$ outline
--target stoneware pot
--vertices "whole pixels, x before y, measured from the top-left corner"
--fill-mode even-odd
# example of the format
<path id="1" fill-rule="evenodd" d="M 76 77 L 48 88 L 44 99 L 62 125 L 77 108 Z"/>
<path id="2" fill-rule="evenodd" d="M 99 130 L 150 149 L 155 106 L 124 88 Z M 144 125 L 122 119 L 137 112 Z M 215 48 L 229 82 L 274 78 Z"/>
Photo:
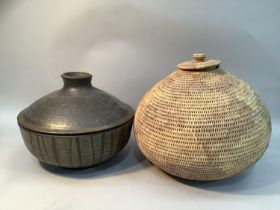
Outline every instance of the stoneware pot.
<path id="1" fill-rule="evenodd" d="M 41 161 L 52 165 L 70 168 L 80 168 L 92 166 L 102 162 L 112 157 L 116 154 L 127 144 L 130 134 L 134 113 L 132 108 L 111 95 L 91 85 L 92 76 L 88 73 L 80 72 L 69 72 L 62 75 L 64 85 L 62 89 L 53 92 L 41 98 L 22 111 L 17 118 L 24 142 L 29 151 Z"/>
<path id="2" fill-rule="evenodd" d="M 264 103 L 258 94 L 246 83 L 235 76 L 221 69 L 219 60 L 205 60 L 205 54 L 194 54 L 193 60 L 178 64 L 176 70 L 158 83 L 142 98 L 135 113 L 134 130 L 136 140 L 142 152 L 152 163 L 168 173 L 182 178 L 194 180 L 217 180 L 235 175 L 253 165 L 263 154 L 268 146 L 271 133 L 271 122 L 270 115 Z"/>

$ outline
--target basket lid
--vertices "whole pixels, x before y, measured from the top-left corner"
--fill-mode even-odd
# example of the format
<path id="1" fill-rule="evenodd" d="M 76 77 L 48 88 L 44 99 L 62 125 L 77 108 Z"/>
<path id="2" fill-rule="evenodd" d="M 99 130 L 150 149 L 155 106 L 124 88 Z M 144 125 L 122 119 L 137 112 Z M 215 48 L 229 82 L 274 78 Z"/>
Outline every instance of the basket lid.
<path id="1" fill-rule="evenodd" d="M 205 60 L 206 58 L 205 54 L 201 53 L 197 53 L 193 54 L 193 59 L 188 61 L 186 61 L 177 65 L 177 68 L 183 70 L 193 71 L 206 70 L 214 69 L 218 68 L 221 62 L 220 60 Z"/>
<path id="2" fill-rule="evenodd" d="M 22 127 L 37 132 L 52 134 L 77 134 L 97 132 L 113 128 L 121 125 L 133 119 L 134 113 L 133 109 L 128 105 L 122 102 L 115 97 L 100 89 L 93 87 L 91 84 L 92 75 L 82 72 L 69 72 L 63 74 L 64 86 L 62 89 L 55 91 L 41 98 L 22 111 L 18 116 L 18 124 Z"/>

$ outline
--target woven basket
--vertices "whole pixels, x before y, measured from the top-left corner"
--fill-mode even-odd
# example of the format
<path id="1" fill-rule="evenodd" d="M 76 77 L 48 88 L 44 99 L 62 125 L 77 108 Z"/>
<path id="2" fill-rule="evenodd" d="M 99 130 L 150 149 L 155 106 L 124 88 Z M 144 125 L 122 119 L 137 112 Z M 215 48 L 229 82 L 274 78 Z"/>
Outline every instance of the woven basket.
<path id="1" fill-rule="evenodd" d="M 178 64 L 177 70 L 159 82 L 150 90 L 146 94 L 140 102 L 135 114 L 134 127 L 135 138 L 143 154 L 154 164 L 168 173 L 182 178 L 194 180 L 217 180 L 232 176 L 246 169 L 256 162 L 261 157 L 268 146 L 271 133 L 271 123 L 270 116 L 260 96 L 256 94 L 248 84 L 227 72 L 219 68 L 220 60 L 205 60 L 204 54 L 194 54 L 193 60 Z"/>

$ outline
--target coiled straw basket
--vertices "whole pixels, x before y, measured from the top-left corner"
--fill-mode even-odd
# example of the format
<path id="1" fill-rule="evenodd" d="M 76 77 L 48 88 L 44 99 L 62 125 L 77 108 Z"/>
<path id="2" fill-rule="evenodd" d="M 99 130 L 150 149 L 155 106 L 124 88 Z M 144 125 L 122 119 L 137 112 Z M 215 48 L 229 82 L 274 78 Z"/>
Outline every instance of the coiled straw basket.
<path id="1" fill-rule="evenodd" d="M 146 94 L 140 102 L 135 114 L 134 127 L 135 138 L 142 152 L 152 163 L 168 173 L 182 178 L 194 180 L 217 180 L 235 175 L 253 165 L 263 154 L 268 146 L 271 133 L 271 122 L 269 113 L 262 100 L 246 82 L 219 68 L 220 60 L 205 60 L 205 54 L 194 54 L 194 59 L 177 65 L 177 70 L 159 82 L 150 90 Z"/>

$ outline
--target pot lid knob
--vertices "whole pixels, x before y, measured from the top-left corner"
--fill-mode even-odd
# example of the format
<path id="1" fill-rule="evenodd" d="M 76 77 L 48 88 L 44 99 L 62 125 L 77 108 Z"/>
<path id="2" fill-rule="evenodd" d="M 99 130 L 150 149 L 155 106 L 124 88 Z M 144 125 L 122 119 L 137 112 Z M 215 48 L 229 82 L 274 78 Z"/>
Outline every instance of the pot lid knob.
<path id="1" fill-rule="evenodd" d="M 193 60 L 186 61 L 177 65 L 177 68 L 181 70 L 189 70 L 193 71 L 206 70 L 214 69 L 218 68 L 221 62 L 220 60 L 206 60 L 206 55 L 203 53 L 196 53 L 194 54 L 193 55 Z"/>

